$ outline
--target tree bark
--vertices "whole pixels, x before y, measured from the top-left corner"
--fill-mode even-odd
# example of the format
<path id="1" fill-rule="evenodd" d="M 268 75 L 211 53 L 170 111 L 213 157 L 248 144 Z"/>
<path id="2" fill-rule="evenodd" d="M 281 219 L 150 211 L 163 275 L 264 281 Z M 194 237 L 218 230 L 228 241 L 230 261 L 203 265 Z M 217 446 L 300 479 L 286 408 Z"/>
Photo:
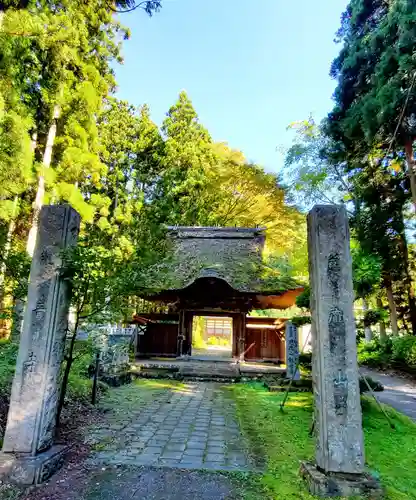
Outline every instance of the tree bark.
<path id="1" fill-rule="evenodd" d="M 397 336 L 399 332 L 398 327 L 398 323 L 396 306 L 393 294 L 391 279 L 385 279 L 385 287 L 389 306 L 390 314 L 390 320 L 392 332 L 392 335 Z"/>
<path id="2" fill-rule="evenodd" d="M 11 248 L 12 239 L 16 224 L 16 218 L 18 210 L 19 203 L 19 198 L 15 196 L 13 204 L 12 214 L 9 223 L 5 244 L 3 248 L 0 269 L 0 311 L 5 311 L 7 303 L 7 299 L 5 291 L 5 277 L 7 264 L 6 263 L 8 257 L 10 252 Z M 0 322 L 0 337 L 8 337 L 10 333 L 10 321 L 2 319 Z"/>
<path id="3" fill-rule="evenodd" d="M 382 342 L 386 340 L 387 339 L 386 326 L 384 321 L 382 320 L 380 320 L 379 325 L 379 329 L 380 339 Z M 382 300 L 380 296 L 378 296 L 376 300 L 377 300 L 377 307 L 380 311 L 381 310 L 383 309 L 383 305 Z"/>
<path id="4" fill-rule="evenodd" d="M 11 218 L 9 222 L 8 230 L 5 244 L 3 249 L 2 254 L 0 269 L 0 303 L 3 304 L 4 292 L 4 285 L 6 269 L 6 261 L 8 257 L 11 247 L 11 242 L 13 234 L 16 224 L 16 218 L 18 209 L 18 205 L 19 199 L 16 195 L 13 202 L 13 206 Z"/>
<path id="5" fill-rule="evenodd" d="M 22 330 L 24 313 L 25 305 L 25 298 L 14 298 L 13 313 L 11 335 L 12 341 L 18 341 Z M 31 148 L 32 153 L 35 154 L 36 149 L 37 145 L 37 133 L 35 130 L 32 135 Z"/>
<path id="6" fill-rule="evenodd" d="M 56 418 L 56 425 L 58 429 L 60 420 L 62 410 L 64 405 L 67 388 L 71 369 L 74 359 L 74 350 L 78 327 L 80 318 L 79 317 L 79 311 L 77 311 L 75 323 L 72 337 L 70 343 L 68 354 L 66 357 L 66 362 L 61 385 Z"/>
<path id="7" fill-rule="evenodd" d="M 364 334 L 365 342 L 367 343 L 372 341 L 372 331 L 370 327 L 368 326 L 364 326 Z M 363 298 L 362 301 L 362 305 L 363 317 L 365 317 L 365 315 L 368 310 L 369 309 L 367 300 Z"/>
<path id="8" fill-rule="evenodd" d="M 412 201 L 414 206 L 414 210 L 416 213 L 416 173 L 414 156 L 413 149 L 413 138 L 412 138 L 405 142 L 405 151 L 408 174 L 410 182 Z"/>
<path id="9" fill-rule="evenodd" d="M 413 286 L 412 279 L 410 272 L 409 258 L 408 247 L 405 235 L 401 235 L 401 248 L 403 253 L 405 270 L 405 276 L 403 281 L 405 286 L 408 298 L 409 312 L 411 326 L 413 335 L 416 335 L 416 301 L 415 294 Z"/>
<path id="10" fill-rule="evenodd" d="M 33 207 L 33 218 L 31 227 L 29 232 L 26 249 L 30 257 L 33 257 L 38 228 L 39 216 L 43 203 L 45 192 L 45 178 L 41 172 L 38 178 L 38 184 L 35 201 Z M 60 115 L 60 107 L 56 104 L 54 108 L 52 120 L 48 133 L 44 152 L 42 164 L 45 169 L 49 168 L 51 164 L 53 148 L 55 140 L 57 127 L 57 120 Z"/>
<path id="11" fill-rule="evenodd" d="M 16 299 L 15 300 L 13 308 L 13 316 L 11 333 L 11 337 L 12 341 L 18 341 L 22 330 L 24 313 L 25 307 L 25 300 L 20 298 Z"/>

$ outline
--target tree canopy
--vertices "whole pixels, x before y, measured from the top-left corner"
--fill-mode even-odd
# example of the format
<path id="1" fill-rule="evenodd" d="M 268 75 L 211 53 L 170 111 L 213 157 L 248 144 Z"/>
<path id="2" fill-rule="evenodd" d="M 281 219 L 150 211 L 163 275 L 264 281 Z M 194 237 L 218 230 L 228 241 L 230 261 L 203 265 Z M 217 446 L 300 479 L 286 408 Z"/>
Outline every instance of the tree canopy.
<path id="1" fill-rule="evenodd" d="M 337 81 L 334 97 L 335 107 L 319 125 L 312 118 L 292 125 L 296 132 L 293 146 L 287 151 L 285 167 L 294 201 L 307 206 L 316 202 L 323 203 L 341 202 L 346 204 L 356 245 L 353 251 L 356 295 L 362 298 L 377 297 L 379 307 L 383 299 L 387 300 L 393 333 L 397 333 L 400 326 L 416 334 L 416 313 L 414 289 L 414 246 L 410 237 L 414 227 L 416 200 L 415 167 L 413 145 L 416 138 L 414 124 L 416 107 L 416 61 L 414 57 L 414 42 L 416 30 L 416 8 L 413 0 L 399 0 L 392 2 L 381 0 L 351 0 L 341 18 L 341 26 L 335 37 L 341 46 L 339 54 L 331 66 L 331 74 Z"/>
<path id="2" fill-rule="evenodd" d="M 44 203 L 69 203 L 81 214 L 82 222 L 79 250 L 73 257 L 79 288 L 90 298 L 86 303 L 101 301 L 106 288 L 121 301 L 127 315 L 131 313 L 136 295 L 150 283 L 145 269 L 166 254 L 165 231 L 168 225 L 216 225 L 266 227 L 269 243 L 265 257 L 268 268 L 273 276 L 305 277 L 307 260 L 300 250 L 305 244 L 305 218 L 299 211 L 285 203 L 286 189 L 278 175 L 265 172 L 261 166 L 247 162 L 243 154 L 228 147 L 226 143 L 216 143 L 201 122 L 188 95 L 183 90 L 167 112 L 161 128 L 151 121 L 151 109 L 144 104 L 139 109 L 115 97 L 116 82 L 113 65 L 122 62 L 122 42 L 130 36 L 114 12 L 142 9 L 150 15 L 160 10 L 161 2 L 154 0 L 145 2 L 96 0 L 32 1 L 11 1 L 1 3 L 0 114 L 0 245 L 3 251 L 0 285 L 3 316 L 11 315 L 13 304 L 21 298 L 27 265 L 26 252 L 30 260 L 35 243 L 38 215 Z M 24 265 L 11 265 L 20 259 Z M 85 282 L 92 289 L 85 293 Z"/>

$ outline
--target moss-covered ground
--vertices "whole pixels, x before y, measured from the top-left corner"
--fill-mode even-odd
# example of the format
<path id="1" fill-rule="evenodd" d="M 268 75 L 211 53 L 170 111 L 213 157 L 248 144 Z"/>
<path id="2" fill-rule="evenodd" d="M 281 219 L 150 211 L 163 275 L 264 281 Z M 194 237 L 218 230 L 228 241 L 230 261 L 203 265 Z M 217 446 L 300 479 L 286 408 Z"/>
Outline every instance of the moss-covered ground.
<path id="1" fill-rule="evenodd" d="M 299 465 L 302 460 L 314 459 L 314 438 L 308 435 L 312 419 L 312 395 L 305 393 L 290 393 L 283 414 L 278 407 L 284 395 L 277 393 L 270 393 L 259 384 L 245 385 L 239 384 L 227 387 L 236 400 L 238 416 L 243 432 L 249 440 L 253 453 L 265 456 L 266 464 L 264 473 L 258 476 L 252 476 L 247 483 L 251 487 L 245 498 L 261 498 L 285 500 L 310 500 L 315 498 L 306 491 L 305 486 L 299 476 Z M 367 468 L 379 478 L 386 492 L 386 498 L 390 500 L 416 500 L 416 426 L 411 420 L 387 406 L 386 410 L 397 428 L 393 431 L 373 400 L 365 396 L 362 400 Z M 249 493 L 254 490 L 257 494 Z"/>

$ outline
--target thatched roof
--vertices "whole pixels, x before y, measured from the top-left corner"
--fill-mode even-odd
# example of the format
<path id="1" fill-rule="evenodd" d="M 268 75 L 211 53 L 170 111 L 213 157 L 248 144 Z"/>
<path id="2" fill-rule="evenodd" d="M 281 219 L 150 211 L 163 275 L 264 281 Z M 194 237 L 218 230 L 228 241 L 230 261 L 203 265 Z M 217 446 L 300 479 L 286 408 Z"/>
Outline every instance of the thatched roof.
<path id="1" fill-rule="evenodd" d="M 261 228 L 219 227 L 169 227 L 168 236 L 172 243 L 173 249 L 172 255 L 167 259 L 153 268 L 154 277 L 151 281 L 152 292 L 148 298 L 167 297 L 172 297 L 203 279 L 220 280 L 226 283 L 236 292 L 240 294 L 261 295 L 268 296 L 269 300 L 263 304 L 265 308 L 276 307 L 276 304 L 271 305 L 271 296 L 281 296 L 287 292 L 292 291 L 285 301 L 280 301 L 283 307 L 290 307 L 294 302 L 295 297 L 303 290 L 292 278 L 283 272 L 267 266 L 263 261 L 263 254 L 265 239 L 265 229 Z"/>

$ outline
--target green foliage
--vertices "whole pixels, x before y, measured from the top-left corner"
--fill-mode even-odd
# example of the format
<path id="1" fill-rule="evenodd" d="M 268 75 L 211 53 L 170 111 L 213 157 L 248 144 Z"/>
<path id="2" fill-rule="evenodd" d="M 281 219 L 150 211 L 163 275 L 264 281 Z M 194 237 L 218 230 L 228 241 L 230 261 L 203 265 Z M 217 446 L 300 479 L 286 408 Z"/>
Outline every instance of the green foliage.
<path id="1" fill-rule="evenodd" d="M 392 339 L 392 362 L 397 365 L 402 366 L 408 367 L 412 369 L 416 369 L 416 337 L 412 335 L 406 335 Z"/>
<path id="2" fill-rule="evenodd" d="M 28 133 L 30 126 L 30 121 L 27 117 L 19 115 L 16 111 L 8 108 L 1 94 L 1 84 L 0 87 L 0 201 L 0 219 L 7 221 L 16 216 L 14 208 L 14 197 L 19 195 L 27 188 L 31 181 L 33 181 L 31 168 L 32 164 L 32 154 L 30 146 L 30 139 Z"/>
<path id="3" fill-rule="evenodd" d="M 18 349 L 18 345 L 9 341 L 1 341 L 0 344 L 0 397 L 8 396 L 10 392 L 15 369 L 15 365 L 17 357 Z"/>
<path id="4" fill-rule="evenodd" d="M 414 58 L 414 38 L 416 22 L 416 16 L 413 2 L 405 0 L 396 2 L 361 2 L 351 1 L 347 7 L 344 17 L 344 23 L 339 32 L 339 38 L 343 43 L 342 49 L 332 65 L 331 74 L 338 79 L 338 86 L 335 92 L 336 107 L 333 113 L 346 137 L 351 141 L 358 137 L 360 142 L 364 139 L 371 145 L 377 140 L 388 140 L 396 129 L 399 113 L 405 101 L 416 65 Z M 403 120 L 397 131 L 396 139 L 399 145 L 403 143 L 415 133 L 409 119 L 414 109 L 416 94 L 416 89 L 412 89 Z"/>
<path id="5" fill-rule="evenodd" d="M 358 346 L 358 363 L 379 368 L 397 368 L 414 373 L 416 369 L 416 338 L 412 335 L 404 335 L 397 337 L 389 337 L 386 341 L 382 342 L 376 339 L 368 343 L 360 343 Z"/>
<path id="6" fill-rule="evenodd" d="M 300 327 L 307 324 L 311 324 L 311 316 L 294 316 L 296 317 L 292 317 L 290 320 L 293 324 L 295 326 L 299 328 Z"/>
<path id="7" fill-rule="evenodd" d="M 310 288 L 309 286 L 305 286 L 305 288 L 303 292 L 296 297 L 296 306 L 300 308 L 309 310 L 310 308 Z"/>
<path id="8" fill-rule="evenodd" d="M 387 368 L 391 362 L 392 348 L 392 343 L 390 338 L 383 342 L 377 339 L 375 339 L 370 342 L 366 343 L 362 342 L 357 346 L 358 363 L 372 367 Z"/>
<path id="9" fill-rule="evenodd" d="M 90 341 L 76 341 L 74 349 L 74 359 L 69 376 L 66 398 L 69 401 L 75 401 L 87 404 L 91 403 L 92 388 L 93 382 L 91 376 L 91 365 L 92 367 L 95 359 L 96 350 Z M 105 385 L 100 382 L 100 391 L 105 390 Z"/>
<path id="10" fill-rule="evenodd" d="M 165 138 L 165 156 L 163 160 L 163 174 L 157 187 L 157 194 L 158 210 L 167 223 L 173 225 L 211 225 L 211 212 L 214 205 L 215 194 L 213 190 L 213 172 L 210 168 L 214 161 L 214 157 L 211 145 L 212 140 L 208 132 L 199 122 L 198 116 L 185 92 L 181 92 L 177 103 L 171 107 L 161 128 Z"/>
<path id="11" fill-rule="evenodd" d="M 302 370 L 308 373 L 312 372 L 312 353 L 310 352 L 301 352 L 303 353 L 299 353 L 299 365 Z"/>
<path id="12" fill-rule="evenodd" d="M 412 1 L 382 2 L 360 2 L 353 0 L 347 6 L 338 35 L 342 47 L 331 68 L 332 77 L 337 78 L 337 87 L 334 94 L 335 106 L 325 122 L 324 129 L 333 144 L 329 159 L 343 169 L 353 193 L 353 208 L 351 223 L 356 237 L 364 254 L 379 259 L 381 285 L 388 289 L 390 295 L 394 293 L 395 306 L 404 323 L 410 322 L 412 330 L 416 335 L 416 307 L 412 279 L 412 253 L 408 246 L 406 234 L 406 221 L 410 199 L 416 205 L 416 185 L 414 172 L 413 143 L 416 137 L 416 129 L 413 122 L 416 102 L 414 43 L 416 20 L 415 9 Z M 366 277 L 359 282 L 358 293 L 362 297 L 374 288 L 376 275 L 372 269 L 369 283 Z"/>
<path id="13" fill-rule="evenodd" d="M 395 301 L 389 305 L 396 309 L 404 327 L 409 324 L 416 335 L 416 304 L 414 294 L 414 256 L 406 235 L 407 219 L 414 217 L 408 211 L 410 199 L 416 205 L 416 180 L 414 172 L 413 143 L 416 137 L 414 119 L 416 98 L 414 44 L 416 20 L 415 9 L 412 1 L 385 2 L 381 1 L 370 2 L 351 0 L 343 16 L 336 40 L 342 44 L 339 55 L 332 64 L 331 73 L 337 80 L 334 109 L 321 124 L 316 124 L 312 117 L 303 121 L 294 123 L 289 127 L 295 131 L 294 143 L 286 153 L 285 175 L 288 180 L 292 199 L 305 208 L 315 203 L 344 203 L 349 214 L 353 237 L 357 241 L 352 250 L 354 274 L 354 287 L 357 297 L 364 298 L 380 293 L 380 289 L 386 288 Z"/>
<path id="14" fill-rule="evenodd" d="M 206 344 L 204 340 L 204 333 L 205 321 L 202 316 L 196 316 L 193 318 L 192 341 L 192 345 L 193 347 L 202 349 L 206 347 Z"/>
<path id="15" fill-rule="evenodd" d="M 229 346 L 230 344 L 230 339 L 225 338 L 221 337 L 214 336 L 210 336 L 207 340 L 206 344 L 210 345 L 225 346 Z"/>
<path id="16" fill-rule="evenodd" d="M 6 103 L 13 108 L 18 96 L 22 96 L 17 109 L 22 118 L 31 120 L 27 129 L 26 142 L 30 142 L 31 135 L 38 137 L 33 143 L 36 162 L 44 162 L 47 138 L 55 119 L 59 118 L 58 132 L 54 144 L 52 164 L 54 175 L 48 175 L 48 191 L 54 198 L 69 201 L 84 215 L 86 202 L 67 187 L 76 183 L 80 186 L 93 185 L 104 172 L 98 154 L 96 121 L 95 117 L 101 106 L 102 99 L 114 86 L 113 71 L 110 64 L 119 58 L 118 32 L 123 30 L 111 13 L 102 8 L 100 0 L 86 3 L 76 0 L 32 5 L 30 11 L 8 10 L 4 16 L 1 31 L 3 63 L 0 69 L 1 80 L 6 88 L 12 88 L 14 93 L 5 96 Z"/>
<path id="17" fill-rule="evenodd" d="M 385 321 L 386 319 L 386 314 L 384 310 L 374 309 L 376 310 L 370 310 L 366 311 L 363 320 L 363 324 L 365 327 L 369 327 L 377 324 L 381 321 Z"/>
<path id="18" fill-rule="evenodd" d="M 277 176 L 246 160 L 241 152 L 232 150 L 225 144 L 216 144 L 202 124 L 187 94 L 181 91 L 178 101 L 169 110 L 160 130 L 152 121 L 147 106 L 138 109 L 114 97 L 114 62 L 121 62 L 119 36 L 129 36 L 103 0 L 89 2 L 65 0 L 61 2 L 33 2 L 26 9 L 5 9 L 0 30 L 2 50 L 0 68 L 0 179 L 4 178 L 0 201 L 4 223 L 0 225 L 0 248 L 10 253 L 0 280 L 0 296 L 13 292 L 15 297 L 25 296 L 25 276 L 12 277 L 12 258 L 25 251 L 28 231 L 37 220 L 32 205 L 36 197 L 36 210 L 44 203 L 68 202 L 81 214 L 82 222 L 79 247 L 66 256 L 68 278 L 72 272 L 73 300 L 78 322 L 87 318 L 117 320 L 128 317 L 133 311 L 135 302 L 131 297 L 157 288 L 155 282 L 166 288 L 169 282 L 164 259 L 169 252 L 164 229 L 167 224 L 266 226 L 269 244 L 260 269 L 242 264 L 235 281 L 241 286 L 253 280 L 257 290 L 283 291 L 297 284 L 294 276 L 307 274 L 304 247 L 306 239 L 305 219 L 297 210 L 285 204 L 285 190 Z M 201 270 L 201 263 L 189 262 L 186 277 Z M 157 10 L 159 2 L 147 2 L 145 9 L 149 14 Z M 162 261 L 153 274 L 149 269 L 156 261 Z M 14 211 L 15 194 L 23 198 Z M 15 293 L 21 281 L 21 291 Z"/>
<path id="19" fill-rule="evenodd" d="M 293 144 L 285 153 L 285 174 L 289 183 L 291 199 L 301 206 L 310 208 L 317 203 L 341 203 L 351 199 L 351 189 L 344 171 L 337 163 L 329 161 L 329 153 L 333 148 L 332 142 L 322 126 L 316 123 L 311 115 L 307 120 L 291 123 L 288 128 L 295 132 Z"/>
<path id="20" fill-rule="evenodd" d="M 285 319 L 294 317 L 298 315 L 302 314 L 302 310 L 295 305 L 286 309 L 270 309 L 252 310 L 249 314 L 249 316 L 254 317 L 264 317 L 283 318 Z"/>
<path id="21" fill-rule="evenodd" d="M 381 281 L 381 259 L 376 255 L 364 252 L 358 245 L 353 246 L 351 251 L 352 257 L 353 281 L 354 289 L 356 293 L 356 297 L 366 297 L 371 294 Z"/>

